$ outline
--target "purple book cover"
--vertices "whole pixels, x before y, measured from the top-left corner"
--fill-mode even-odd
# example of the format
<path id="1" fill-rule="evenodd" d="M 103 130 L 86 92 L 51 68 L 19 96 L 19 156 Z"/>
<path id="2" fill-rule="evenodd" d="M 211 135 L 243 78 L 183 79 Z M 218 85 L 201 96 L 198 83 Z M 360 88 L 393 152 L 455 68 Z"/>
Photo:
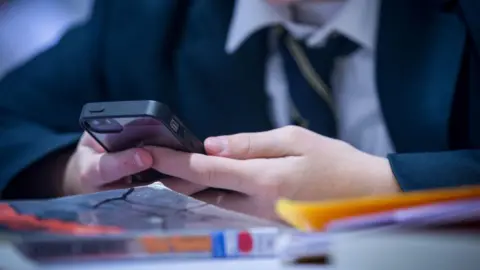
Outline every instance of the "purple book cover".
<path id="1" fill-rule="evenodd" d="M 464 200 L 434 204 L 402 209 L 350 218 L 334 221 L 327 226 L 327 231 L 339 231 L 352 230 L 376 227 L 395 226 L 427 226 L 434 225 L 451 224 L 474 221 L 480 221 L 480 199 Z"/>

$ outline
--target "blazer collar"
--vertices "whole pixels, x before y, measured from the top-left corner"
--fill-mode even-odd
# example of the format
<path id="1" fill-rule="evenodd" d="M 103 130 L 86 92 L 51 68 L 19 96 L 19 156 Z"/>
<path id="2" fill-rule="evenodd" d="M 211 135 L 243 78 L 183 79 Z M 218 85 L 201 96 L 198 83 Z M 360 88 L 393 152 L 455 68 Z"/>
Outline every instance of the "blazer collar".
<path id="1" fill-rule="evenodd" d="M 251 36 L 259 30 L 278 25 L 282 25 L 294 35 L 295 37 L 305 39 L 308 46 L 319 46 L 328 37 L 331 32 L 336 31 L 347 36 L 358 43 L 363 47 L 369 49 L 374 49 L 376 42 L 377 25 L 379 14 L 380 0 L 347 0 L 335 16 L 320 27 L 292 22 L 292 14 L 289 7 L 285 5 L 272 5 L 264 0 L 236 0 L 236 2 L 225 48 L 228 53 L 233 53 Z M 312 5 L 323 5 L 320 3 L 306 3 L 302 5 L 311 5 L 312 9 L 318 8 Z"/>

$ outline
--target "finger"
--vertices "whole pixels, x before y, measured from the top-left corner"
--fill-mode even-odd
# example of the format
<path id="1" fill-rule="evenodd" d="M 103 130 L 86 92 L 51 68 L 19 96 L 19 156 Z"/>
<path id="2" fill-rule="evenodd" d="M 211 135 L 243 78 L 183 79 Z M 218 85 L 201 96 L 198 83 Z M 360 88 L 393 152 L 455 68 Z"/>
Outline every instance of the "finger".
<path id="1" fill-rule="evenodd" d="M 131 177 L 126 177 L 119 180 L 109 183 L 106 184 L 98 188 L 99 191 L 113 190 L 118 189 L 123 189 L 130 188 L 138 186 L 138 185 L 132 183 L 129 178 Z"/>
<path id="2" fill-rule="evenodd" d="M 174 191 L 183 194 L 187 195 L 191 195 L 204 190 L 208 188 L 207 187 L 187 181 L 182 179 L 176 178 L 169 178 L 165 179 L 160 180 L 165 186 Z"/>
<path id="3" fill-rule="evenodd" d="M 100 153 L 104 153 L 105 151 L 105 150 L 89 133 L 85 132 L 84 132 L 80 140 L 79 145 L 80 147 L 84 146 L 91 149 L 95 152 Z"/>
<path id="4" fill-rule="evenodd" d="M 207 190 L 194 195 L 193 197 L 198 200 L 221 207 L 225 209 L 266 219 L 277 220 L 279 219 L 275 212 L 275 200 L 271 200 L 262 196 L 250 196 L 236 192 L 227 192 L 220 190 Z"/>
<path id="5" fill-rule="evenodd" d="M 254 179 L 251 168 L 245 162 L 221 157 L 216 157 L 193 153 L 188 153 L 176 151 L 169 149 L 156 147 L 147 148 L 151 153 L 154 159 L 152 167 L 157 170 L 165 174 L 186 180 L 204 186 L 233 190 L 249 194 L 255 189 L 254 183 L 250 183 L 250 179 Z"/>
<path id="6" fill-rule="evenodd" d="M 264 132 L 252 133 L 243 133 L 227 136 L 215 137 L 207 138 L 205 142 L 205 148 L 208 154 L 213 155 L 239 159 L 270 158 L 276 158 L 288 156 L 294 156 L 301 155 L 304 143 L 303 144 L 304 138 L 307 134 L 303 129 L 296 127 L 286 127 Z"/>
<path id="7" fill-rule="evenodd" d="M 121 179 L 143 171 L 151 167 L 153 160 L 150 154 L 143 149 L 131 149 L 116 153 L 93 154 L 92 156 L 85 157 L 89 160 L 86 169 L 86 177 L 85 181 L 88 181 L 91 185 L 100 186 L 117 181 Z"/>

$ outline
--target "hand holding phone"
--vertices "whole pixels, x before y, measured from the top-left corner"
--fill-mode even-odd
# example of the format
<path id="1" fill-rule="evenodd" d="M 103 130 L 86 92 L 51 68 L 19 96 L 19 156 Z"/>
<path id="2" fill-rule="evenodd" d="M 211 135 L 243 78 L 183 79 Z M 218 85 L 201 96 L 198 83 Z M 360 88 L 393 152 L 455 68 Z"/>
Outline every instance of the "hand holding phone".
<path id="1" fill-rule="evenodd" d="M 131 176 L 151 168 L 153 162 L 153 158 L 149 152 L 140 148 L 134 148 L 114 153 L 107 153 L 86 131 L 81 138 L 75 150 L 71 155 L 68 161 L 64 174 L 60 192 L 64 196 L 95 192 L 107 189 L 124 188 L 131 186 Z"/>
<path id="2" fill-rule="evenodd" d="M 166 178 L 167 176 L 151 169 L 153 157 L 141 145 L 154 145 L 171 148 L 181 151 L 203 153 L 203 144 L 191 134 L 189 130 L 162 104 L 150 101 L 135 101 L 128 102 L 89 103 L 85 105 L 80 118 L 80 122 L 85 131 L 75 151 L 71 156 L 66 169 L 63 186 L 66 195 L 91 192 L 118 187 L 124 188 L 132 181 L 136 184 L 160 180 L 174 191 L 190 195 L 206 188 L 178 179 Z"/>
<path id="3" fill-rule="evenodd" d="M 105 151 L 114 153 L 134 148 L 140 148 L 144 146 L 157 146 L 169 148 L 180 151 L 196 153 L 204 153 L 203 143 L 171 112 L 168 106 L 159 102 L 146 100 L 147 101 L 125 101 L 94 103 L 89 103 L 85 105 L 82 111 L 80 119 L 80 124 L 102 147 Z M 133 175 L 133 181 L 138 182 L 150 182 L 169 177 L 153 169 L 149 169 L 140 173 Z"/>

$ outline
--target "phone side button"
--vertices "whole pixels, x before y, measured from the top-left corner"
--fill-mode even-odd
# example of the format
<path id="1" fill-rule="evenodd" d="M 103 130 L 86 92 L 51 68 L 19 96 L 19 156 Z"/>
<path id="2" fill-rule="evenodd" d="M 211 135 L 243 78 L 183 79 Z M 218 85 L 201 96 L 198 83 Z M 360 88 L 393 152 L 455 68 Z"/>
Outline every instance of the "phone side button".
<path id="1" fill-rule="evenodd" d="M 104 111 L 106 109 L 102 106 L 100 105 L 96 106 L 98 105 L 94 106 L 93 106 L 89 108 L 89 112 L 92 113 L 99 113 Z"/>

